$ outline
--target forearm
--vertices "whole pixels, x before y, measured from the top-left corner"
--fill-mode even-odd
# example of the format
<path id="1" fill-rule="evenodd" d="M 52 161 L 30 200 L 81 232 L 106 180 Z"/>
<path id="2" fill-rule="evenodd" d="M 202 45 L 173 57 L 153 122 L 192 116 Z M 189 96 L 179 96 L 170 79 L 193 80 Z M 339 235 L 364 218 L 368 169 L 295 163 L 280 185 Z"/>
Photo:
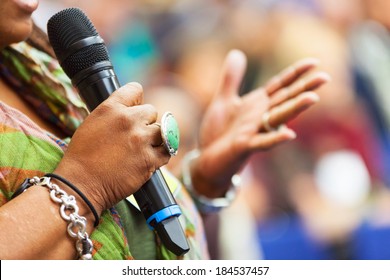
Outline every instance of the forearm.
<path id="1" fill-rule="evenodd" d="M 71 238 L 67 232 L 68 223 L 59 214 L 60 205 L 52 201 L 48 189 L 41 186 L 33 186 L 23 193 L 0 208 L 0 223 L 1 227 L 0 236 L 0 259 L 76 259 L 77 257 L 75 246 L 76 239 Z M 69 188 L 56 181 L 60 188 L 69 194 L 75 196 L 79 210 L 79 215 L 84 216 L 87 220 L 87 233 L 91 233 L 93 229 L 93 215 L 85 203 Z"/>

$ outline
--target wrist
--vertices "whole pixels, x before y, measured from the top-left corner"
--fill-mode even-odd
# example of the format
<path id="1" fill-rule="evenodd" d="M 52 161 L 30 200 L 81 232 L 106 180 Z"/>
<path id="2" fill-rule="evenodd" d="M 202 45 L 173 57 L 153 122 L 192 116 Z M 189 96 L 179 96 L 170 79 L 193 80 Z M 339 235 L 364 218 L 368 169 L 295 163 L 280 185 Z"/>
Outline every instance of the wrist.
<path id="1" fill-rule="evenodd" d="M 63 178 L 65 178 L 75 186 L 77 186 L 78 189 L 86 198 L 92 205 L 95 210 L 97 215 L 100 217 L 103 211 L 106 209 L 101 202 L 97 198 L 97 193 L 93 190 L 95 189 L 93 180 L 89 179 L 92 176 L 86 176 L 87 172 L 76 172 L 77 168 L 75 164 L 68 164 L 63 169 L 61 162 L 53 172 L 53 173 L 58 175 Z M 94 215 L 89 207 L 85 201 L 81 198 L 79 194 L 77 194 L 75 190 L 73 190 L 63 182 L 60 182 L 62 187 L 63 186 L 68 189 L 78 197 L 80 197 L 80 199 L 83 203 L 83 207 L 87 207 L 86 208 L 92 216 L 92 220 Z M 59 182 L 59 180 L 54 177 L 55 182 Z M 76 167 L 74 168 L 69 168 L 69 166 Z M 82 170 L 81 168 L 77 170 Z"/>
<path id="2" fill-rule="evenodd" d="M 198 207 L 199 211 L 203 213 L 217 212 L 223 208 L 228 207 L 233 201 L 239 188 L 240 180 L 240 175 L 234 174 L 231 176 L 227 176 L 222 180 L 217 183 L 213 183 L 213 180 L 209 180 L 204 177 L 201 174 L 199 159 L 201 155 L 199 150 L 194 150 L 185 155 L 183 160 L 182 171 L 182 177 L 184 185 L 186 186 L 194 201 Z"/>
<path id="3" fill-rule="evenodd" d="M 80 259 L 92 259 L 92 254 L 93 244 L 87 232 L 90 227 L 87 219 L 83 213 L 85 212 L 85 208 L 81 207 L 78 198 L 72 194 L 73 188 L 68 189 L 60 184 L 51 180 L 53 178 L 47 176 L 39 177 L 35 176 L 35 177 L 27 179 L 24 182 L 27 186 L 25 190 L 30 187 L 37 187 L 37 190 L 45 188 L 50 192 L 48 194 L 52 202 L 58 205 L 60 217 L 68 223 L 66 232 L 68 233 L 68 237 L 77 240 L 74 244 L 77 252 Z"/>
<path id="4" fill-rule="evenodd" d="M 209 198 L 216 198 L 224 196 L 232 186 L 232 178 L 240 170 L 242 161 L 235 156 L 233 152 L 226 152 L 232 150 L 223 142 L 216 146 L 214 145 L 202 150 L 194 150 L 187 154 L 183 162 L 184 162 L 183 166 L 188 166 L 189 168 L 188 172 L 191 176 L 192 185 L 196 192 Z"/>
<path id="5" fill-rule="evenodd" d="M 54 173 L 48 173 L 44 176 L 51 178 L 51 181 L 55 180 L 70 189 L 75 197 L 81 198 L 80 199 L 80 201 L 88 207 L 93 216 L 94 226 L 95 227 L 99 224 L 100 216 L 93 205 L 83 192 L 80 191 L 76 186 L 66 179 L 65 178 Z"/>

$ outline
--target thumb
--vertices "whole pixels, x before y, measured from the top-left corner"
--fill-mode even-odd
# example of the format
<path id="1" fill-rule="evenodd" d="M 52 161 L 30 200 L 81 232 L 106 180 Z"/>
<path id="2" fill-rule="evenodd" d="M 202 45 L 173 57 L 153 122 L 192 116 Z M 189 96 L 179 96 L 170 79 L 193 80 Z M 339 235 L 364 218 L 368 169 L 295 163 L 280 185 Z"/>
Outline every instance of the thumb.
<path id="1" fill-rule="evenodd" d="M 242 51 L 234 49 L 229 52 L 225 59 L 221 75 L 221 81 L 217 91 L 220 96 L 228 97 L 233 95 L 237 95 L 246 69 L 247 61 L 245 54 Z"/>

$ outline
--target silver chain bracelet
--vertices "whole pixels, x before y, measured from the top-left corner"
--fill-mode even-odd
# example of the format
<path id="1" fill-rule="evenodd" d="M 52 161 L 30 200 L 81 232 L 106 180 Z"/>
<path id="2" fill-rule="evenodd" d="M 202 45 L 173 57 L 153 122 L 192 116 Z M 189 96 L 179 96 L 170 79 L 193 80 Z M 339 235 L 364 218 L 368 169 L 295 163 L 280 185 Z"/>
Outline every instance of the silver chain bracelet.
<path id="1" fill-rule="evenodd" d="M 73 238 L 77 238 L 75 246 L 79 256 L 79 259 L 86 260 L 92 260 L 92 253 L 93 245 L 91 240 L 86 230 L 87 221 L 85 217 L 79 215 L 79 208 L 77 205 L 75 197 L 73 195 L 69 195 L 56 184 L 51 182 L 51 177 L 36 177 L 31 178 L 29 183 L 33 185 L 47 187 L 50 191 L 50 196 L 52 200 L 60 205 L 60 214 L 63 219 L 69 223 L 67 227 L 67 231 L 69 235 Z M 76 232 L 73 230 L 76 229 Z"/>

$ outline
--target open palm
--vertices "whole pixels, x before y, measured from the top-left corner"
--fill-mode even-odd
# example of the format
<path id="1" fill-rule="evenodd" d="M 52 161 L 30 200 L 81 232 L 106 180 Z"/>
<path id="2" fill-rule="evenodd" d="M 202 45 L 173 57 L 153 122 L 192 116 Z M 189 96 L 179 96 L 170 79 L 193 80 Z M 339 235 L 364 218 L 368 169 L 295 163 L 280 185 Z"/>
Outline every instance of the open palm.
<path id="1" fill-rule="evenodd" d="M 253 152 L 263 151 L 295 138 L 295 132 L 283 125 L 319 101 L 319 95 L 313 91 L 331 79 L 327 73 L 317 71 L 309 74 L 318 64 L 318 60 L 309 58 L 298 61 L 270 79 L 266 85 L 255 89 L 243 96 L 239 96 L 239 88 L 246 69 L 246 57 L 241 51 L 232 50 L 228 55 L 225 61 L 218 90 L 207 110 L 202 121 L 199 138 L 199 147 L 202 152 L 202 156 L 203 176 L 207 178 L 226 178 L 238 171 Z M 264 114 L 268 114 L 269 126 L 279 129 L 267 130 L 264 126 Z"/>

